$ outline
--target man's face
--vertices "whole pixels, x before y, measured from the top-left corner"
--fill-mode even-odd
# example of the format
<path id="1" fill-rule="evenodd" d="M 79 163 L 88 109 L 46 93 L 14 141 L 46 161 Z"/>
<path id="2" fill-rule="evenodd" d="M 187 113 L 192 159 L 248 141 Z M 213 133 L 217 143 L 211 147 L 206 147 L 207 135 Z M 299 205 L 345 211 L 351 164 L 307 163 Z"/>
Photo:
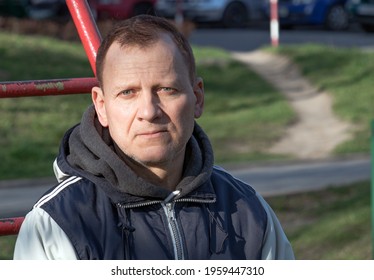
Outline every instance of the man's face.
<path id="1" fill-rule="evenodd" d="M 144 49 L 133 47 L 121 48 L 119 44 L 115 42 L 109 49 L 105 61 L 103 75 L 103 88 L 94 88 L 92 92 L 93 99 L 100 122 L 104 127 L 108 127 L 112 138 L 124 153 L 143 165 L 151 167 L 155 167 L 167 164 L 172 164 L 176 159 L 183 160 L 186 144 L 192 133 L 194 125 L 194 119 L 201 116 L 203 108 L 203 86 L 202 79 L 197 79 L 192 85 L 183 57 L 168 35 L 164 35 L 158 42 Z"/>

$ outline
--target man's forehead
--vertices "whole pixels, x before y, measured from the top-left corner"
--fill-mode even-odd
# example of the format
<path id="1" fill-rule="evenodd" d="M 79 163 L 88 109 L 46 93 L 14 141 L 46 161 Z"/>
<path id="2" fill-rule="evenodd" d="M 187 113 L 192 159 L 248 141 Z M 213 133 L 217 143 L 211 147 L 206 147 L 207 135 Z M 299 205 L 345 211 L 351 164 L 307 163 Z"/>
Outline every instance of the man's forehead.
<path id="1" fill-rule="evenodd" d="M 170 34 L 163 32 L 162 33 L 158 33 L 153 36 L 152 38 L 148 38 L 147 40 L 143 41 L 136 40 L 132 41 L 131 39 L 126 41 L 127 40 L 123 40 L 123 41 L 119 38 L 112 43 L 108 50 L 114 46 L 117 48 L 125 50 L 128 49 L 149 49 L 162 42 L 169 46 L 176 47 L 176 45 Z"/>

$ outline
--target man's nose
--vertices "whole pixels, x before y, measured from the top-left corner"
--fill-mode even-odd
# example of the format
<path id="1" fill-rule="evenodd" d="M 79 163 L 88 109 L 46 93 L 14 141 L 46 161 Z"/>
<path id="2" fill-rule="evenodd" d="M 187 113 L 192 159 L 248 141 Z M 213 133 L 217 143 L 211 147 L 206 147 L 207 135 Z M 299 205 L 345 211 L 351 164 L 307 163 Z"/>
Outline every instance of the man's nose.
<path id="1" fill-rule="evenodd" d="M 144 120 L 151 121 L 161 116 L 162 112 L 161 108 L 160 107 L 160 101 L 157 95 L 157 94 L 150 92 L 143 92 L 138 100 L 139 101 L 138 108 L 138 117 L 140 120 Z"/>

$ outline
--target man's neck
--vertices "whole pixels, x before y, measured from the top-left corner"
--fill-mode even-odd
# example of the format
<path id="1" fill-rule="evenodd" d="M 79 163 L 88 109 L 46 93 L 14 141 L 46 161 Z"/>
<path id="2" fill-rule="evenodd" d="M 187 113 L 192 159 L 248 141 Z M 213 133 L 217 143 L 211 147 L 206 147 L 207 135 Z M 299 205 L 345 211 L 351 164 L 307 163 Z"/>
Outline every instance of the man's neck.
<path id="1" fill-rule="evenodd" d="M 151 165 L 153 166 L 146 165 L 126 156 L 122 158 L 128 166 L 140 177 L 146 181 L 150 183 L 172 191 L 176 190 L 176 187 L 181 180 L 183 174 L 184 158 L 174 160 L 174 161 L 156 165 Z"/>

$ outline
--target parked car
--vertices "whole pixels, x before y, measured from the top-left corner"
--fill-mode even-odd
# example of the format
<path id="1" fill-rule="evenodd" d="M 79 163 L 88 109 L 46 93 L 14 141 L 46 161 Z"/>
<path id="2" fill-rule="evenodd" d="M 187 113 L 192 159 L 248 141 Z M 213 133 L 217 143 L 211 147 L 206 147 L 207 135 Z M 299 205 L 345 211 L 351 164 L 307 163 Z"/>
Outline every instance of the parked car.
<path id="1" fill-rule="evenodd" d="M 9 16 L 14 17 L 25 17 L 26 15 L 25 6 L 23 2 L 25 1 L 21 0 L 0 0 L 0 16 L 5 16 L 5 17 Z"/>
<path id="2" fill-rule="evenodd" d="M 26 3 L 26 7 L 27 15 L 30 18 L 35 19 L 39 19 L 62 18 L 68 18 L 69 13 L 68 9 L 64 0 L 29 0 L 27 1 L 23 1 Z"/>
<path id="3" fill-rule="evenodd" d="M 95 18 L 100 19 L 104 19 L 108 18 L 113 19 L 124 19 L 129 18 L 136 15 L 143 14 L 154 14 L 154 7 L 157 0 L 88 0 L 91 10 Z"/>
<path id="4" fill-rule="evenodd" d="M 69 18 L 69 12 L 65 0 L 0 0 L 0 14 L 12 16 L 27 17 L 34 19 L 44 19 Z M 135 15 L 148 13 L 149 14 L 154 14 L 154 6 L 157 0 L 87 0 L 93 14 L 96 19 L 108 18 L 115 19 L 123 19 L 131 17 Z"/>
<path id="5" fill-rule="evenodd" d="M 36 19 L 41 19 L 55 17 L 62 15 L 66 15 L 68 11 L 64 0 L 0 0 L 0 15 L 4 16 L 24 18 L 25 17 Z"/>
<path id="6" fill-rule="evenodd" d="M 244 27 L 250 22 L 260 21 L 264 19 L 263 6 L 263 0 L 184 0 L 158 0 L 155 6 L 155 11 L 156 15 L 168 18 L 175 18 L 179 10 L 183 13 L 184 18 L 197 23 L 221 23 L 226 27 Z"/>
<path id="7" fill-rule="evenodd" d="M 344 30 L 348 28 L 350 23 L 349 17 L 345 7 L 346 0 L 278 0 L 278 15 L 280 27 L 285 29 L 294 27 L 295 26 L 323 26 L 327 29 L 332 30 Z M 269 6 L 265 9 L 268 11 L 270 10 Z"/>
<path id="8" fill-rule="evenodd" d="M 346 3 L 346 7 L 348 11 L 348 12 L 354 21 L 360 24 L 363 30 L 367 32 L 374 32 L 374 0 L 350 0 Z"/>

